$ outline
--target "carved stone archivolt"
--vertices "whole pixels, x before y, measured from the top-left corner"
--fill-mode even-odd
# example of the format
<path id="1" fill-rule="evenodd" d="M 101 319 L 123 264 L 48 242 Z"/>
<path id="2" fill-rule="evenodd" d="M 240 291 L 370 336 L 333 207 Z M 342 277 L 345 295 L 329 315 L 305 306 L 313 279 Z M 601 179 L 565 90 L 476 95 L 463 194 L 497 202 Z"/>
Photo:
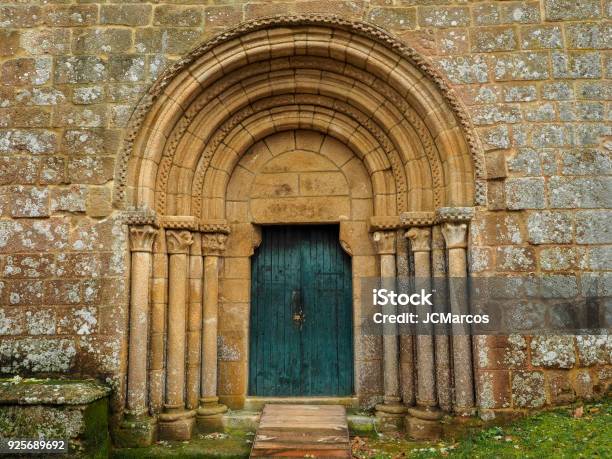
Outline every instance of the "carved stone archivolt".
<path id="1" fill-rule="evenodd" d="M 483 155 L 466 113 L 449 85 L 430 62 L 376 26 L 318 15 L 301 15 L 255 20 L 213 38 L 170 67 L 144 96 L 131 119 L 116 172 L 116 204 L 123 209 L 145 209 L 124 212 L 124 221 L 129 225 L 133 275 L 131 312 L 130 339 L 128 390 L 135 388 L 125 404 L 129 412 L 142 415 L 153 398 L 163 412 L 158 415 L 160 436 L 169 439 L 188 439 L 197 417 L 198 427 L 217 429 L 225 406 L 219 403 L 218 383 L 223 377 L 217 344 L 223 333 L 217 324 L 228 296 L 220 289 L 226 284 L 247 292 L 235 295 L 234 311 L 246 309 L 250 276 L 248 258 L 258 244 L 256 224 L 296 223 L 277 214 L 257 219 L 247 191 L 264 168 L 251 167 L 248 151 L 268 142 L 277 142 L 263 153 L 277 159 L 288 148 L 313 155 L 330 166 L 310 174 L 341 177 L 333 191 L 323 192 L 317 184 L 311 188 L 330 202 L 341 202 L 343 210 L 324 217 L 315 214 L 299 218 L 298 223 L 341 223 L 341 244 L 361 264 L 354 269 L 393 282 L 400 266 L 408 267 L 406 250 L 419 260 L 419 274 L 431 275 L 430 257 L 436 257 L 433 269 L 440 271 L 447 251 L 449 275 L 466 277 L 465 240 L 474 205 L 485 203 Z M 399 426 L 406 410 L 402 400 L 398 337 L 392 333 L 382 337 L 384 395 L 376 410 Z M 416 398 L 422 409 L 436 408 L 436 384 L 426 385 L 422 376 L 433 379 L 434 343 L 430 337 L 417 340 L 416 353 L 420 383 Z M 470 341 L 459 337 L 453 341 L 459 407 L 470 410 Z M 147 322 L 142 319 L 151 304 L 156 361 L 166 360 L 155 367 L 160 382 L 147 382 L 147 363 L 138 349 L 147 348 Z M 298 148 L 297 131 L 318 140 L 316 148 Z M 314 201 L 313 195 L 300 195 L 288 186 L 279 191 L 301 199 Z M 223 279 L 228 266 L 241 266 L 241 272 Z M 149 292 L 150 273 L 156 269 L 153 291 Z M 309 33 L 308 47 L 295 36 Z M 321 147 L 325 142 L 341 144 L 328 151 Z M 355 349 L 361 346 L 359 329 L 355 329 Z M 460 307 L 463 300 L 454 296 L 452 307 Z M 240 372 L 238 362 L 229 362 L 233 371 Z M 292 171 L 302 185 L 301 171 Z M 290 148 L 287 141 L 289 131 L 294 136 Z M 433 233 L 435 248 L 430 254 Z"/>

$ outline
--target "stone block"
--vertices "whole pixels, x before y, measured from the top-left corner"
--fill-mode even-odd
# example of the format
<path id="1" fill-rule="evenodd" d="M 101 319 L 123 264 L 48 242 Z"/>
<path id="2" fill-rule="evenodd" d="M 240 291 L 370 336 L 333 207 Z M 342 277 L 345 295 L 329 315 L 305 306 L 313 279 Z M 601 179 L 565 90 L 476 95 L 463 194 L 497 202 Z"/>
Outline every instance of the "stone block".
<path id="1" fill-rule="evenodd" d="M 201 26 L 203 19 L 203 12 L 201 8 L 197 6 L 164 5 L 163 5 L 156 6 L 154 13 L 153 25 L 159 26 L 184 27 L 192 27 Z"/>
<path id="2" fill-rule="evenodd" d="M 549 75 L 548 66 L 549 65 L 547 53 L 537 52 L 526 52 L 518 54 L 505 54 L 496 56 L 492 63 L 494 64 L 494 75 L 496 81 L 521 80 L 537 80 L 548 79 Z"/>
<path id="3" fill-rule="evenodd" d="M 110 5 L 101 5 L 100 14 L 100 24 L 135 26 L 144 26 L 148 24 L 150 20 L 152 8 L 151 5 L 145 4 L 112 4 Z"/>
<path id="4" fill-rule="evenodd" d="M 583 249 L 572 247 L 552 247 L 550 248 L 542 249 L 540 252 L 540 265 L 542 270 L 551 271 L 559 271 L 579 269 L 584 269 L 586 266 L 586 255 Z"/>
<path id="5" fill-rule="evenodd" d="M 479 129 L 483 145 L 486 151 L 500 149 L 505 149 L 510 147 L 510 138 L 508 126 L 501 125 L 495 127 Z"/>
<path id="6" fill-rule="evenodd" d="M 512 178 L 505 181 L 505 190 L 506 200 L 508 208 L 513 210 L 526 209 L 542 209 L 546 206 L 544 188 L 544 178 Z"/>
<path id="7" fill-rule="evenodd" d="M 524 26 L 520 28 L 521 38 L 521 49 L 548 49 L 563 48 L 563 38 L 560 26 L 551 26 L 537 25 L 535 26 Z"/>
<path id="8" fill-rule="evenodd" d="M 108 395 L 110 391 L 107 387 L 95 382 L 87 381 L 69 381 L 59 384 L 51 380 L 23 381 L 18 377 L 5 379 L 0 382 L 0 423 L 2 435 L 9 438 L 60 438 L 68 441 L 68 455 L 75 457 L 88 457 L 94 455 L 108 455 L 110 451 L 110 440 L 108 430 Z"/>
<path id="9" fill-rule="evenodd" d="M 472 6 L 472 13 L 473 21 L 475 25 L 492 25 L 499 24 L 500 20 L 500 14 L 498 5 L 494 3 L 479 3 Z"/>
<path id="10" fill-rule="evenodd" d="M 510 2 L 505 2 L 500 5 L 500 19 L 502 23 L 519 23 L 523 24 L 528 23 L 536 23 L 540 22 L 540 1 L 508 1 Z"/>
<path id="11" fill-rule="evenodd" d="M 43 20 L 45 25 L 55 27 L 69 27 L 90 26 L 96 24 L 98 13 L 98 5 L 50 5 L 45 8 L 43 15 Z"/>
<path id="12" fill-rule="evenodd" d="M 577 97 L 582 99 L 597 100 L 606 100 L 610 98 L 612 94 L 612 88 L 610 88 L 610 85 L 600 82 L 590 82 L 576 82 L 575 84 Z"/>
<path id="13" fill-rule="evenodd" d="M 596 246 L 590 248 L 587 261 L 587 267 L 592 270 L 612 270 L 612 246 Z"/>
<path id="14" fill-rule="evenodd" d="M 450 57 L 438 59 L 437 63 L 452 83 L 459 84 L 484 83 L 488 81 L 488 67 L 484 58 L 480 56 L 461 56 L 459 57 Z"/>
<path id="15" fill-rule="evenodd" d="M 64 91 L 49 87 L 34 87 L 30 88 L 22 88 L 17 90 L 15 96 L 15 101 L 21 105 L 48 106 L 56 105 L 65 101 L 66 97 Z"/>
<path id="16" fill-rule="evenodd" d="M 437 48 L 440 54 L 451 55 L 456 55 L 467 54 L 469 51 L 469 43 L 468 28 L 450 28 L 448 29 L 441 29 L 436 31 L 437 41 Z"/>
<path id="17" fill-rule="evenodd" d="M 555 121 L 557 115 L 554 104 L 550 102 L 543 103 L 539 102 L 539 103 L 532 104 L 524 107 L 525 120 L 531 122 L 546 122 Z"/>
<path id="18" fill-rule="evenodd" d="M 76 104 L 87 104 L 98 103 L 103 101 L 105 96 L 104 87 L 100 85 L 95 85 L 91 86 L 85 86 L 74 88 L 72 96 L 72 102 Z"/>
<path id="19" fill-rule="evenodd" d="M 86 127 L 94 128 L 101 127 L 106 124 L 106 107 L 102 105 L 82 106 L 62 105 L 55 108 L 53 125 L 56 127 L 88 128 Z"/>
<path id="20" fill-rule="evenodd" d="M 5 339 L 0 342 L 0 370 L 6 374 L 17 374 L 21 372 L 52 372 L 65 373 L 73 369 L 76 353 L 75 343 L 72 340 L 66 339 L 42 338 Z"/>
<path id="21" fill-rule="evenodd" d="M 158 53 L 160 49 L 164 49 L 168 54 L 182 54 L 188 51 L 201 41 L 201 33 L 199 30 L 180 28 L 158 28 L 146 27 L 148 28 L 137 29 L 135 36 L 135 48 L 138 53 Z"/>
<path id="22" fill-rule="evenodd" d="M 234 6 L 210 6 L 205 8 L 205 28 L 218 28 L 232 26 L 238 23 L 242 20 L 242 5 L 236 5 Z"/>
<path id="23" fill-rule="evenodd" d="M 486 214 L 483 224 L 482 233 L 484 244 L 491 246 L 509 244 L 520 244 L 524 242 L 524 237 L 521 218 L 517 213 L 500 213 L 496 212 Z"/>
<path id="24" fill-rule="evenodd" d="M 104 82 L 107 78 L 107 64 L 105 60 L 94 56 L 63 56 L 57 58 L 54 73 L 54 80 L 57 84 L 80 83 L 87 83 Z"/>
<path id="25" fill-rule="evenodd" d="M 111 81 L 120 82 L 137 82 L 143 80 L 145 75 L 145 61 L 144 56 L 136 55 L 119 55 L 110 57 L 108 64 L 108 75 Z"/>
<path id="26" fill-rule="evenodd" d="M 612 243 L 612 231 L 609 224 L 612 218 L 612 211 L 604 210 L 594 210 L 590 211 L 580 211 L 576 213 L 576 242 L 580 244 L 608 244 Z"/>
<path id="27" fill-rule="evenodd" d="M 521 84 L 519 85 L 507 85 L 503 87 L 503 96 L 505 102 L 526 102 L 533 101 L 537 99 L 537 90 L 535 85 L 531 84 Z"/>
<path id="28" fill-rule="evenodd" d="M 590 374 L 588 370 L 579 370 L 573 377 L 571 380 L 572 386 L 575 392 L 577 397 L 587 399 L 591 399 L 593 396 L 594 384 L 593 379 Z"/>
<path id="29" fill-rule="evenodd" d="M 533 147 L 542 148 L 564 146 L 572 144 L 572 133 L 566 125 L 558 124 L 545 124 L 543 125 L 536 125 L 531 129 L 532 141 Z"/>
<path id="30" fill-rule="evenodd" d="M 566 26 L 566 34 L 568 42 L 568 48 L 583 49 L 608 49 L 612 47 L 612 25 L 604 23 L 571 23 Z"/>
<path id="31" fill-rule="evenodd" d="M 557 79 L 562 79 L 567 78 L 572 79 L 595 78 L 600 78 L 602 74 L 601 54 L 595 51 L 577 51 L 563 52 L 555 51 L 552 55 L 552 61 L 553 77 Z"/>
<path id="32" fill-rule="evenodd" d="M 572 85 L 566 82 L 553 82 L 549 83 L 544 83 L 542 87 L 542 98 L 548 100 L 567 100 L 573 98 L 573 89 Z"/>
<path id="33" fill-rule="evenodd" d="M 488 125 L 500 123 L 515 123 L 521 121 L 522 116 L 518 107 L 510 105 L 482 105 L 476 106 L 472 109 L 472 119 L 475 125 Z"/>
<path id="34" fill-rule="evenodd" d="M 544 376 L 542 372 L 538 371 L 525 371 L 513 373 L 512 380 L 512 399 L 514 407 L 519 408 L 540 408 L 546 403 L 545 386 Z"/>
<path id="35" fill-rule="evenodd" d="M 58 212 L 84 212 L 86 209 L 87 187 L 80 185 L 72 185 L 69 187 L 56 188 L 51 190 L 51 198 L 50 205 L 51 213 Z"/>
<path id="36" fill-rule="evenodd" d="M 573 367 L 576 362 L 576 358 L 574 348 L 574 336 L 533 336 L 530 346 L 531 350 L 531 361 L 532 365 L 537 367 L 558 368 L 568 369 Z"/>
<path id="37" fill-rule="evenodd" d="M 40 25 L 42 21 L 41 7 L 37 5 L 9 5 L 5 4 L 0 6 L 0 27 L 7 28 L 23 28 L 34 27 Z"/>
<path id="38" fill-rule="evenodd" d="M 604 365 L 610 364 L 612 361 L 612 336 L 608 335 L 577 335 L 576 339 L 578 354 L 578 359 L 581 366 Z"/>
<path id="39" fill-rule="evenodd" d="M 528 241 L 533 244 L 558 243 L 568 243 L 572 241 L 573 223 L 573 219 L 571 214 L 564 212 L 545 211 L 541 212 L 533 212 L 529 214 L 527 221 Z"/>
<path id="40" fill-rule="evenodd" d="M 422 27 L 454 27 L 470 25 L 470 18 L 469 9 L 466 7 L 453 7 L 431 6 L 427 6 L 419 8 L 419 25 Z"/>
<path id="41" fill-rule="evenodd" d="M 71 155 L 106 156 L 111 156 L 117 151 L 119 144 L 119 132 L 115 130 L 103 129 L 79 129 L 73 130 L 69 129 L 64 132 L 61 146 L 62 150 Z"/>
<path id="42" fill-rule="evenodd" d="M 67 168 L 68 172 L 68 176 L 72 183 L 101 185 L 112 179 L 114 172 L 114 158 L 110 157 L 82 157 L 69 160 Z"/>
<path id="43" fill-rule="evenodd" d="M 368 12 L 367 20 L 387 29 L 412 29 L 416 28 L 416 10 L 413 8 L 397 8 L 375 7 Z"/>
<path id="44" fill-rule="evenodd" d="M 472 52 L 484 52 L 509 51 L 517 49 L 518 43 L 517 37 L 513 28 L 505 27 L 490 27 L 486 28 L 473 28 L 471 32 Z"/>
<path id="45" fill-rule="evenodd" d="M 476 390 L 478 402 L 478 407 L 486 409 L 490 409 L 509 408 L 511 404 L 510 379 L 510 372 L 501 370 L 480 370 L 476 372 Z"/>
<path id="46" fill-rule="evenodd" d="M 40 57 L 36 58 L 19 58 L 6 60 L 2 65 L 0 71 L 0 80 L 3 84 L 16 86 L 31 85 L 42 85 L 48 82 L 51 74 L 51 59 L 48 57 Z"/>
<path id="47" fill-rule="evenodd" d="M 70 52 L 70 30 L 61 28 L 53 28 L 49 29 L 33 29 L 25 30 L 21 32 L 20 46 L 27 52 L 32 55 L 43 54 L 59 55 Z"/>
<path id="48" fill-rule="evenodd" d="M 20 36 L 18 31 L 6 30 L 0 30 L 0 56 L 4 57 L 7 56 L 12 56 L 16 54 L 19 48 Z"/>
<path id="49" fill-rule="evenodd" d="M 528 247 L 516 247 L 508 246 L 506 247 L 498 247 L 496 256 L 497 268 L 500 271 L 534 271 L 536 267 L 535 254 L 533 249 Z"/>
<path id="50" fill-rule="evenodd" d="M 73 31 L 72 49 L 75 54 L 119 53 L 128 51 L 132 45 L 132 31 L 128 29 L 108 27 L 106 28 L 91 28 Z"/>
<path id="51" fill-rule="evenodd" d="M 45 217 L 50 215 L 49 198 L 49 188 L 26 186 L 15 186 L 11 188 L 12 202 L 12 206 L 11 215 L 16 218 L 23 217 Z"/>
<path id="52" fill-rule="evenodd" d="M 90 187 L 87 199 L 87 215 L 91 217 L 97 217 L 95 218 L 106 217 L 112 213 L 112 202 L 111 189 L 106 187 Z"/>
<path id="53" fill-rule="evenodd" d="M 606 177 L 575 178 L 569 177 L 551 177 L 548 184 L 551 206 L 558 208 L 608 208 L 612 207 L 612 180 Z"/>
<path id="54" fill-rule="evenodd" d="M 601 5 L 599 0 L 544 0 L 545 19 L 550 21 L 578 20 L 583 19 L 596 19 L 600 17 L 601 13 Z"/>
<path id="55" fill-rule="evenodd" d="M 555 372 L 546 372 L 546 378 L 548 389 L 551 399 L 551 403 L 554 405 L 563 405 L 571 403 L 575 400 L 575 393 L 570 383 L 568 372 L 555 371 Z"/>

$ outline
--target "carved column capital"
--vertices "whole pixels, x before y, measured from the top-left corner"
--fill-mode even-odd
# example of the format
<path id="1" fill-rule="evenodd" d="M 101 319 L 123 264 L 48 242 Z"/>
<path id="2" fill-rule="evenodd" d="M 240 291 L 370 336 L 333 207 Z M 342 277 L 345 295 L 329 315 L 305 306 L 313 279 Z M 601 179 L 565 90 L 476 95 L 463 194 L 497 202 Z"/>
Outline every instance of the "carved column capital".
<path id="1" fill-rule="evenodd" d="M 391 254 L 395 254 L 396 250 L 395 244 L 396 240 L 396 234 L 394 230 L 392 231 L 377 231 L 372 234 L 372 237 L 376 247 L 377 253 L 380 255 Z"/>
<path id="2" fill-rule="evenodd" d="M 193 237 L 190 231 L 186 230 L 166 230 L 167 248 L 168 254 L 188 254 L 190 246 L 193 242 Z"/>
<path id="3" fill-rule="evenodd" d="M 445 222 L 442 227 L 442 232 L 448 249 L 461 248 L 467 248 L 467 223 L 457 223 Z"/>
<path id="4" fill-rule="evenodd" d="M 202 234 L 202 254 L 205 256 L 220 256 L 225 251 L 227 238 L 228 238 L 227 234 L 223 232 L 207 232 Z"/>
<path id="5" fill-rule="evenodd" d="M 410 240 L 411 244 L 411 250 L 414 252 L 427 252 L 431 250 L 431 227 L 414 227 L 405 232 L 405 237 Z"/>
<path id="6" fill-rule="evenodd" d="M 130 234 L 130 246 L 131 252 L 151 252 L 157 231 L 152 225 L 145 225 L 143 226 L 131 226 L 129 230 Z"/>

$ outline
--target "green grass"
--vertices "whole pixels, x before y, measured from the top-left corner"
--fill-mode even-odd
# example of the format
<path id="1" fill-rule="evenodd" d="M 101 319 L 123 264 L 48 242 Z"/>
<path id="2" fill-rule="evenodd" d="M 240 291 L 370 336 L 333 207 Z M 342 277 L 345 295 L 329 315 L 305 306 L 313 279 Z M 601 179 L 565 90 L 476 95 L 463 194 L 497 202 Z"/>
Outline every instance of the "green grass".
<path id="1" fill-rule="evenodd" d="M 446 457 L 451 458 L 595 458 L 612 457 L 612 404 L 610 399 L 602 402 L 585 406 L 582 417 L 573 417 L 573 409 L 562 409 L 540 413 L 514 422 L 504 427 L 491 427 L 476 433 L 469 434 L 457 441 L 448 441 L 432 444 L 417 444 L 398 439 L 386 439 L 366 440 L 360 451 L 356 451 L 356 457 L 377 459 L 403 457 L 428 458 Z"/>

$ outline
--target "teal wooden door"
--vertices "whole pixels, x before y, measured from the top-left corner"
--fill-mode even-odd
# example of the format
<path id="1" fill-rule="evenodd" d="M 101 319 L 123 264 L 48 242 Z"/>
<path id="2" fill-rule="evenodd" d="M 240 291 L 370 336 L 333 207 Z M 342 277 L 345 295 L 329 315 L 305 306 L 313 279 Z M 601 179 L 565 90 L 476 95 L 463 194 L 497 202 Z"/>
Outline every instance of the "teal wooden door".
<path id="1" fill-rule="evenodd" d="M 261 244 L 252 259 L 249 374 L 249 394 L 261 396 L 340 396 L 353 394 L 353 338 L 351 268 L 350 257 L 340 248 L 338 226 L 273 227 L 263 227 Z"/>

